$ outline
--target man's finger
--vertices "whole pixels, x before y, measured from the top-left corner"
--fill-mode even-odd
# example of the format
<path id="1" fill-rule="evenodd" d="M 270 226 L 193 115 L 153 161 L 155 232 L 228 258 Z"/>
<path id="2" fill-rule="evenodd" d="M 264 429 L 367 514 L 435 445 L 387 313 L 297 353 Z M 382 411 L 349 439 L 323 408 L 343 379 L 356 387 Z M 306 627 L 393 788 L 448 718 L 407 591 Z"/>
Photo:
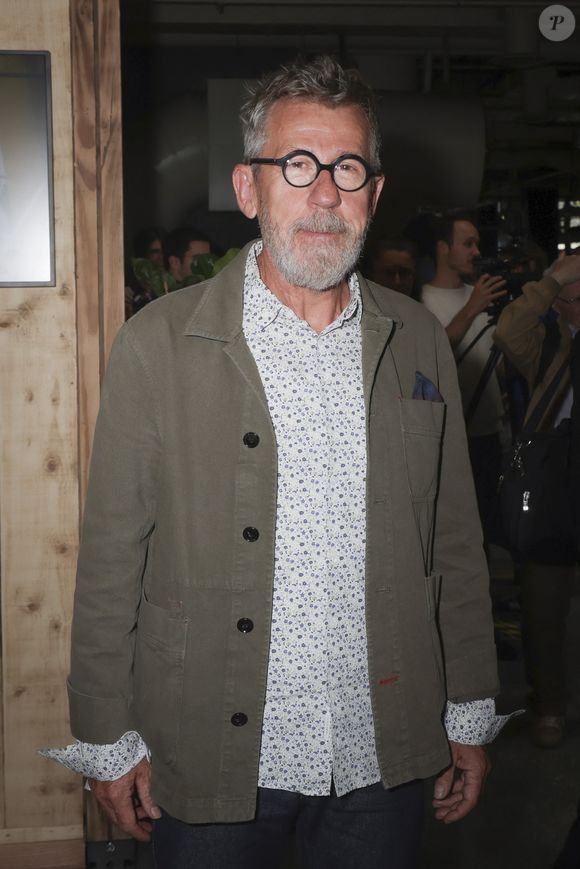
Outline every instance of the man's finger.
<path id="1" fill-rule="evenodd" d="M 159 819 L 161 816 L 161 811 L 158 805 L 153 801 L 150 791 L 150 764 L 146 761 L 141 763 L 137 769 L 135 784 L 138 799 L 141 806 L 144 809 L 147 816 L 154 819 Z"/>
<path id="2" fill-rule="evenodd" d="M 434 800 L 442 800 L 448 796 L 452 788 L 454 775 L 454 768 L 452 765 L 435 780 L 434 793 Z"/>

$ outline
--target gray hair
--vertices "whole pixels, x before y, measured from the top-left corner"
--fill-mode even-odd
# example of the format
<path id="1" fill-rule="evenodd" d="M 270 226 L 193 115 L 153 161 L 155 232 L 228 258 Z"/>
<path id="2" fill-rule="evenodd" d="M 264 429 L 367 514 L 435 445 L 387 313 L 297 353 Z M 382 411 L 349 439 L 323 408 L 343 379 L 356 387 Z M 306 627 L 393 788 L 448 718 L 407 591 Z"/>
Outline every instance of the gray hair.
<path id="1" fill-rule="evenodd" d="M 380 170 L 380 134 L 373 92 L 355 69 L 345 69 L 330 55 L 321 55 L 310 61 L 298 58 L 293 62 L 265 75 L 254 87 L 248 87 L 249 97 L 242 107 L 240 113 L 244 147 L 244 161 L 259 156 L 266 140 L 266 124 L 269 113 L 277 101 L 286 98 L 295 98 L 313 101 L 330 107 L 353 106 L 360 108 L 368 121 L 370 162 L 375 170 Z"/>

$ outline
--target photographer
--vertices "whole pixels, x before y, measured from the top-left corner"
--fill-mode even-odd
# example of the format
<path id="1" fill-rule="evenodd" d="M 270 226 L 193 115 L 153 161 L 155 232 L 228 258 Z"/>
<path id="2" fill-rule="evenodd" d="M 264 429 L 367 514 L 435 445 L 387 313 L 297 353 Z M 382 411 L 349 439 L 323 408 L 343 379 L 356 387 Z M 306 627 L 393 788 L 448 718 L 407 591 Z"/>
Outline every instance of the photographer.
<path id="1" fill-rule="evenodd" d="M 497 323 L 495 342 L 526 380 L 531 394 L 526 420 L 531 415 L 566 361 L 571 359 L 574 335 L 580 328 L 580 256 L 562 256 L 556 260 L 541 280 L 525 283 L 521 296 L 504 308 Z M 521 570 L 522 622 L 526 678 L 531 689 L 530 702 L 531 713 L 530 736 L 537 745 L 545 748 L 556 747 L 563 739 L 567 696 L 567 687 L 563 655 L 566 623 L 575 571 L 575 564 L 548 564 L 526 563 Z M 547 431 L 571 415 L 573 396 L 570 369 L 564 372 L 540 421 L 538 431 Z"/>
<path id="2" fill-rule="evenodd" d="M 433 219 L 430 238 L 431 255 L 437 268 L 430 283 L 422 285 L 421 300 L 444 326 L 458 362 L 458 376 L 464 411 L 468 410 L 486 367 L 493 345 L 493 333 L 487 308 L 506 294 L 504 277 L 484 274 L 477 278 L 477 264 L 480 257 L 478 230 L 469 214 L 456 212 Z M 497 376 L 493 370 L 467 423 L 469 450 L 485 544 L 493 538 L 497 520 L 496 497 L 496 482 L 499 475 L 501 460 L 500 432 L 503 426 L 504 408 Z"/>

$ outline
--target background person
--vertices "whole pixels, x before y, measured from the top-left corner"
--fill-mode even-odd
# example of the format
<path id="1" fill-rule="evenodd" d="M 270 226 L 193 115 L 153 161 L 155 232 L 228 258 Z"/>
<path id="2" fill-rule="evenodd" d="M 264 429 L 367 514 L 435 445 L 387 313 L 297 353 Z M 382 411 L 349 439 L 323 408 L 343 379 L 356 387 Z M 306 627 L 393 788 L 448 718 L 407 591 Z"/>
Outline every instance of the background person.
<path id="1" fill-rule="evenodd" d="M 530 736 L 539 747 L 555 748 L 563 739 L 568 691 L 564 652 L 567 619 L 575 574 L 575 563 L 549 564 L 526 563 L 520 569 L 523 647 L 526 676 L 530 689 Z M 498 320 L 495 335 L 497 345 L 526 379 L 531 396 L 526 416 L 527 420 L 543 396 L 563 362 L 570 359 L 574 336 L 580 327 L 580 256 L 567 256 L 558 259 L 542 280 L 524 285 L 522 295 L 505 307 Z M 571 378 L 568 370 L 561 381 L 540 423 L 538 431 L 546 431 L 570 417 L 573 399 Z M 557 339 L 548 360 L 543 353 L 549 323 L 555 323 Z"/>
<path id="2" fill-rule="evenodd" d="M 367 258 L 368 265 L 366 271 L 370 279 L 381 285 L 403 293 L 408 296 L 415 297 L 416 248 L 413 242 L 404 238 L 395 238 L 391 239 L 378 239 L 370 247 Z"/>
<path id="3" fill-rule="evenodd" d="M 186 286 L 192 273 L 192 263 L 195 256 L 202 254 L 209 254 L 211 250 L 209 239 L 201 230 L 193 227 L 179 227 L 169 232 L 165 240 L 165 261 L 167 270 L 175 282 L 179 287 Z"/>
<path id="4" fill-rule="evenodd" d="M 431 282 L 422 286 L 421 301 L 439 320 L 445 328 L 458 362 L 458 375 L 464 410 L 467 412 L 488 362 L 493 345 L 493 328 L 489 328 L 490 321 L 489 306 L 505 295 L 505 280 L 501 277 L 484 274 L 477 278 L 477 262 L 480 257 L 479 233 L 475 224 L 467 213 L 456 212 L 436 218 L 431 225 L 431 244 L 436 270 Z M 469 452 L 486 546 L 495 537 L 497 525 L 497 482 L 500 473 L 502 454 L 500 435 L 503 428 L 504 408 L 496 371 L 494 369 L 467 424 Z"/>
<path id="5" fill-rule="evenodd" d="M 166 232 L 158 226 L 148 226 L 140 229 L 135 235 L 132 242 L 132 258 L 126 266 L 125 289 L 125 313 L 127 318 L 158 296 L 153 287 L 147 280 L 146 275 L 135 269 L 135 260 L 146 260 L 156 272 L 163 273 L 164 262 L 163 240 Z M 147 274 L 151 273 L 149 268 Z"/>

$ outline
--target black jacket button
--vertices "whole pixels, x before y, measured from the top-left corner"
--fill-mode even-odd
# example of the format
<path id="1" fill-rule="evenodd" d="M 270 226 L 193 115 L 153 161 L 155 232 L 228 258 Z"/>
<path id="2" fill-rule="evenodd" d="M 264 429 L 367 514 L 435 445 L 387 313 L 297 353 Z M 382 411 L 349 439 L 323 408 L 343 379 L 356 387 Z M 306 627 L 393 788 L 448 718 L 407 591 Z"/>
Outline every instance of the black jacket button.
<path id="1" fill-rule="evenodd" d="M 243 537 L 246 541 L 250 542 L 254 542 L 258 540 L 259 536 L 259 530 L 253 527 L 249 526 L 243 529 Z"/>
<path id="2" fill-rule="evenodd" d="M 241 712 L 238 712 L 233 714 L 231 718 L 231 722 L 234 726 L 238 727 L 243 726 L 247 723 L 248 719 L 247 715 Z"/>
<path id="3" fill-rule="evenodd" d="M 248 633 L 252 631 L 254 627 L 254 624 L 252 620 L 248 618 L 241 618 L 237 623 L 237 627 L 240 632 L 244 633 Z"/>
<path id="4" fill-rule="evenodd" d="M 253 448 L 257 447 L 260 441 L 258 434 L 251 432 L 247 432 L 243 437 L 243 444 L 249 448 Z"/>

